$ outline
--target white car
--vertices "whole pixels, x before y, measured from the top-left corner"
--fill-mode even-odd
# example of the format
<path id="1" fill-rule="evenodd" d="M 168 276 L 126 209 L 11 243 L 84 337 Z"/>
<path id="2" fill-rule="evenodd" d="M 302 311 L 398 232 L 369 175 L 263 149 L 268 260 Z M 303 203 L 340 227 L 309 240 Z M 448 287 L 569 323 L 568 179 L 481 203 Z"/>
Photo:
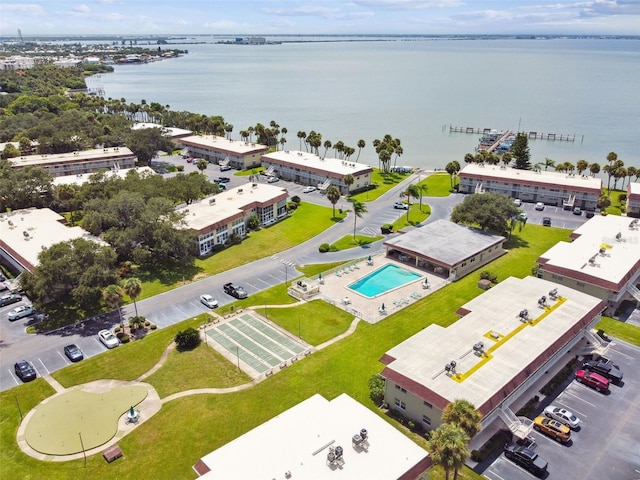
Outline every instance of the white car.
<path id="1" fill-rule="evenodd" d="M 539 211 L 543 211 L 545 207 L 544 203 L 540 202 L 537 202 L 535 205 L 535 210 Z"/>
<path id="2" fill-rule="evenodd" d="M 279 181 L 280 180 L 279 178 L 275 176 L 272 176 L 268 178 L 267 182 L 270 183 L 275 183 Z"/>
<path id="3" fill-rule="evenodd" d="M 34 308 L 30 305 L 22 305 L 11 310 L 8 315 L 8 321 L 14 321 L 23 318 L 30 315 L 34 313 Z"/>
<path id="4" fill-rule="evenodd" d="M 109 349 L 117 347 L 120 343 L 118 339 L 111 331 L 107 330 L 102 330 L 98 332 L 98 336 L 100 341 L 103 345 Z"/>
<path id="5" fill-rule="evenodd" d="M 525 220 L 528 218 L 526 212 L 522 211 L 524 212 L 520 212 L 519 217 L 520 219 Z"/>
<path id="6" fill-rule="evenodd" d="M 303 189 L 303 193 L 310 193 L 316 190 L 316 188 L 317 187 L 309 186 Z"/>
<path id="7" fill-rule="evenodd" d="M 545 408 L 543 413 L 546 417 L 554 419 L 564 424 L 572 429 L 576 429 L 580 423 L 580 419 L 571 412 L 563 408 L 554 405 L 550 405 Z"/>
<path id="8" fill-rule="evenodd" d="M 515 199 L 514 202 L 513 202 L 515 206 L 519 207 L 523 204 L 522 203 L 520 199 Z"/>
<path id="9" fill-rule="evenodd" d="M 200 300 L 203 304 L 209 308 L 216 308 L 218 307 L 218 303 L 216 299 L 211 295 L 207 294 L 204 294 L 200 296 Z"/>

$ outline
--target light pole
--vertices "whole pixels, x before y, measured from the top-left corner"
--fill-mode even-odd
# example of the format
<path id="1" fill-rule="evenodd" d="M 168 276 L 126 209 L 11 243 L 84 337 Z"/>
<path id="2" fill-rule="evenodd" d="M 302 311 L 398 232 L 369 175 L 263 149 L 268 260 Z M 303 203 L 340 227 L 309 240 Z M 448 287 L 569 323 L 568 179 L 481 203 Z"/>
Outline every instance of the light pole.
<path id="1" fill-rule="evenodd" d="M 298 317 L 298 337 L 301 338 L 300 326 L 301 322 L 300 321 L 300 317 Z"/>
<path id="2" fill-rule="evenodd" d="M 84 466 L 86 469 L 86 453 L 83 442 L 82 437 L 80 432 L 79 431 L 79 436 L 82 450 L 84 458 Z"/>

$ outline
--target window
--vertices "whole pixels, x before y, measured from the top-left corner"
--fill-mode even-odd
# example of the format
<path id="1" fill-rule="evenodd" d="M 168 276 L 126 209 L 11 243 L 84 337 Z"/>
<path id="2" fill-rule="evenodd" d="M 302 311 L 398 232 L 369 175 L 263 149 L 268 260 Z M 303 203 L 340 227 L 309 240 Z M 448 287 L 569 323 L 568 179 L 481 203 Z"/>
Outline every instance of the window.
<path id="1" fill-rule="evenodd" d="M 581 287 L 585 287 L 585 283 L 583 282 L 578 282 L 580 281 L 576 282 L 577 286 Z"/>
<path id="2" fill-rule="evenodd" d="M 402 391 L 400 392 L 405 393 L 407 392 L 405 388 L 401 387 L 401 386 L 396 384 L 395 387 L 396 389 Z"/>
<path id="3" fill-rule="evenodd" d="M 405 402 L 401 401 L 397 398 L 395 398 L 394 402 L 395 406 L 399 407 L 400 409 L 404 410 L 406 409 L 406 405 Z"/>
<path id="4" fill-rule="evenodd" d="M 428 416 L 424 415 L 423 414 L 422 421 L 427 425 L 431 425 L 431 420 Z"/>
<path id="5" fill-rule="evenodd" d="M 423 401 L 423 405 L 429 408 L 433 408 L 433 405 L 426 401 Z"/>

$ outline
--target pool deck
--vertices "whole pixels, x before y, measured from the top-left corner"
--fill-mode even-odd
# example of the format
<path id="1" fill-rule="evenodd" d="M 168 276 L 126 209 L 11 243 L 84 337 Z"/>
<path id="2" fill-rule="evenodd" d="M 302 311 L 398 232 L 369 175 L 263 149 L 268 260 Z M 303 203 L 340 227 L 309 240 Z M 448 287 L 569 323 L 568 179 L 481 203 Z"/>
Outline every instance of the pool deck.
<path id="1" fill-rule="evenodd" d="M 382 255 L 372 257 L 373 265 L 368 265 L 366 261 L 357 262 L 358 268 L 342 268 L 339 275 L 334 272 L 323 273 L 322 277 L 323 283 L 320 287 L 320 298 L 340 308 L 369 323 L 373 324 L 401 310 L 407 306 L 418 301 L 447 284 L 446 280 L 434 274 L 416 268 Z M 348 288 L 349 285 L 377 270 L 387 264 L 392 264 L 419 274 L 421 278 L 400 287 L 388 291 L 373 298 L 368 298 Z M 423 281 L 425 277 L 429 280 L 429 289 L 423 288 Z M 384 303 L 386 313 L 379 311 Z"/>

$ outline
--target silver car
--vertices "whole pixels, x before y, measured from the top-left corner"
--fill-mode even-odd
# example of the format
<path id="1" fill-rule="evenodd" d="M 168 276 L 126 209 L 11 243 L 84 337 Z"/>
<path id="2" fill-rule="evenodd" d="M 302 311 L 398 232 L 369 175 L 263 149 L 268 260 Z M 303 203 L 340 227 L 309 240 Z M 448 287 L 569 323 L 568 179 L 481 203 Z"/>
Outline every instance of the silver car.
<path id="1" fill-rule="evenodd" d="M 30 305 L 22 305 L 11 310 L 8 315 L 8 321 L 14 321 L 26 317 L 34 313 L 34 308 Z"/>
<path id="2" fill-rule="evenodd" d="M 99 339 L 102 344 L 109 349 L 117 347 L 120 343 L 117 337 L 109 330 L 101 330 L 98 334 Z"/>
<path id="3" fill-rule="evenodd" d="M 576 429 L 580 424 L 580 419 L 571 412 L 561 407 L 550 405 L 544 409 L 544 414 L 546 417 L 554 419 L 571 428 L 572 429 Z"/>
<path id="4" fill-rule="evenodd" d="M 209 308 L 216 308 L 218 307 L 218 303 L 216 299 L 211 295 L 207 294 L 204 294 L 200 296 L 200 300 L 203 304 Z"/>

